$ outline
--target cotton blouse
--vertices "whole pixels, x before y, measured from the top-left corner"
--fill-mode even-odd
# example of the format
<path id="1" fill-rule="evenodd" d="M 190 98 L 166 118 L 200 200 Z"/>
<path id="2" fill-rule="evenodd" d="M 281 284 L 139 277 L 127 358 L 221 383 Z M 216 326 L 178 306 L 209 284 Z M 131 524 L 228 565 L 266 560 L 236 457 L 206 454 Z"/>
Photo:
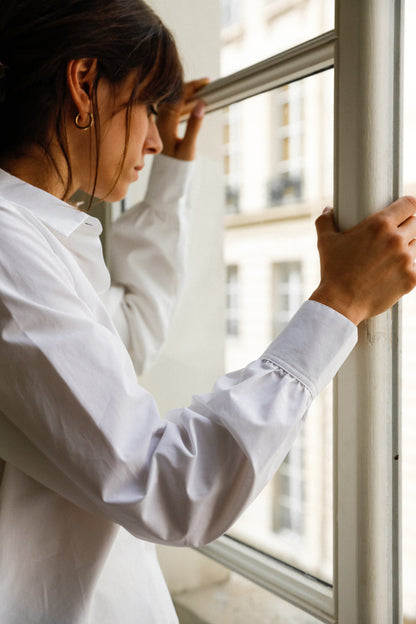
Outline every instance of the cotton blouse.
<path id="1" fill-rule="evenodd" d="M 0 171 L 0 459 L 0 623 L 5 624 L 170 624 L 178 621 L 156 558 L 154 543 L 182 546 L 208 543 L 225 532 L 271 478 L 288 451 L 316 394 L 330 381 L 356 343 L 356 327 L 336 311 L 310 300 L 305 303 L 284 331 L 257 360 L 241 370 L 220 377 L 210 393 L 195 396 L 188 407 L 174 410 L 162 418 L 152 397 L 137 383 L 137 371 L 155 359 L 172 317 L 184 268 L 184 238 L 188 220 L 185 197 L 189 178 L 189 165 L 163 156 L 156 157 L 145 201 L 124 215 L 113 227 L 111 276 L 104 263 L 100 241 L 101 226 L 97 220 L 50 195 Z"/>

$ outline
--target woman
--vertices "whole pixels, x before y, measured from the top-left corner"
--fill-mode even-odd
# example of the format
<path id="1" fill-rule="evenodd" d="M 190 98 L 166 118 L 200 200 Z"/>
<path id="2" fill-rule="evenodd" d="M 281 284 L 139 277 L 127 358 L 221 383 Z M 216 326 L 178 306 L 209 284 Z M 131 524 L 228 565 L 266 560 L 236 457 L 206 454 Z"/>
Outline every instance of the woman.
<path id="1" fill-rule="evenodd" d="M 334 375 L 354 345 L 358 322 L 385 309 L 416 284 L 414 201 L 406 197 L 344 234 L 336 233 L 330 211 L 317 220 L 323 280 L 286 329 L 259 359 L 240 371 L 219 378 L 212 393 L 195 397 L 190 407 L 176 410 L 162 420 L 151 397 L 137 383 L 131 356 L 139 369 L 152 360 L 168 327 L 183 267 L 183 206 L 189 166 L 185 161 L 192 159 L 204 106 L 193 98 L 203 80 L 182 91 L 182 71 L 171 35 L 142 0 L 5 0 L 0 17 L 0 136 L 0 363 L 0 456 L 3 460 L 0 499 L 0 621 L 5 624 L 168 623 L 177 619 L 151 544 L 199 545 L 222 534 L 275 473 L 301 426 L 313 397 Z M 68 202 L 77 188 L 112 202 L 123 197 L 143 166 L 145 154 L 158 154 L 156 159 L 145 203 L 129 212 L 113 227 L 112 283 L 102 258 L 97 221 Z M 177 123 L 183 109 L 193 110 L 184 140 L 177 139 Z M 137 539 L 117 538 L 120 525 Z"/>

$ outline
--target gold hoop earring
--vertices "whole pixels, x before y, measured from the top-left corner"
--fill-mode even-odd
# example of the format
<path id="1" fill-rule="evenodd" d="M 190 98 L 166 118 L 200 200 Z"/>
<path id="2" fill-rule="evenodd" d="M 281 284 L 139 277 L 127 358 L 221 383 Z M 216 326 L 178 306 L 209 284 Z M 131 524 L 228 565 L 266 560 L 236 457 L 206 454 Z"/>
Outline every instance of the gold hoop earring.
<path id="1" fill-rule="evenodd" d="M 79 122 L 80 121 L 81 113 L 78 113 L 75 118 L 74 122 L 77 128 L 84 131 L 89 130 L 94 124 L 94 119 L 93 114 L 88 112 L 89 120 L 86 126 L 81 126 Z"/>

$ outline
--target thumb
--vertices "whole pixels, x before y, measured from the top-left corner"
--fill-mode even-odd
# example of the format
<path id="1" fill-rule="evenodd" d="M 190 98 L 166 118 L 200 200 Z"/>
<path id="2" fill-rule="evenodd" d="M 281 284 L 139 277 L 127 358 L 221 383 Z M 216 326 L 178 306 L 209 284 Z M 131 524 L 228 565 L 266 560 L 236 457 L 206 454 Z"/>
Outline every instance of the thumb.
<path id="1" fill-rule="evenodd" d="M 319 236 L 332 233 L 336 233 L 338 230 L 335 222 L 333 209 L 329 207 L 326 207 L 321 215 L 316 219 L 315 224 L 318 235 Z"/>
<path id="2" fill-rule="evenodd" d="M 206 108 L 204 102 L 199 101 L 192 111 L 188 120 L 186 130 L 177 153 L 177 157 L 186 160 L 193 160 L 195 156 L 196 146 L 196 140 L 204 118 Z"/>

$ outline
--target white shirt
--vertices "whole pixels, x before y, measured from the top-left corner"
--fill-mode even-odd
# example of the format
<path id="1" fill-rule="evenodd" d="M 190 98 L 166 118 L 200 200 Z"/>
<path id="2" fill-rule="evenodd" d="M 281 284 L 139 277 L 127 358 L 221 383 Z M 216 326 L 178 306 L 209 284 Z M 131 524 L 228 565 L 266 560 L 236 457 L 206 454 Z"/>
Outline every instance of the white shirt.
<path id="1" fill-rule="evenodd" d="M 161 417 L 151 396 L 138 385 L 135 371 L 121 335 L 140 368 L 153 359 L 171 318 L 183 268 L 183 231 L 187 222 L 184 197 L 188 174 L 187 164 L 159 156 L 154 166 L 145 203 L 121 218 L 114 231 L 113 286 L 103 260 L 99 240 L 99 221 L 1 171 L 0 176 L 0 456 L 5 461 L 0 490 L 0 624 L 170 624 L 178 621 L 155 556 L 153 542 L 181 546 L 207 543 L 224 533 L 275 473 L 300 428 L 313 398 L 331 379 L 356 343 L 355 326 L 330 308 L 308 301 L 262 357 L 242 370 L 220 377 L 211 393 L 194 397 L 191 405 Z M 116 541 L 119 526 L 124 527 Z"/>

